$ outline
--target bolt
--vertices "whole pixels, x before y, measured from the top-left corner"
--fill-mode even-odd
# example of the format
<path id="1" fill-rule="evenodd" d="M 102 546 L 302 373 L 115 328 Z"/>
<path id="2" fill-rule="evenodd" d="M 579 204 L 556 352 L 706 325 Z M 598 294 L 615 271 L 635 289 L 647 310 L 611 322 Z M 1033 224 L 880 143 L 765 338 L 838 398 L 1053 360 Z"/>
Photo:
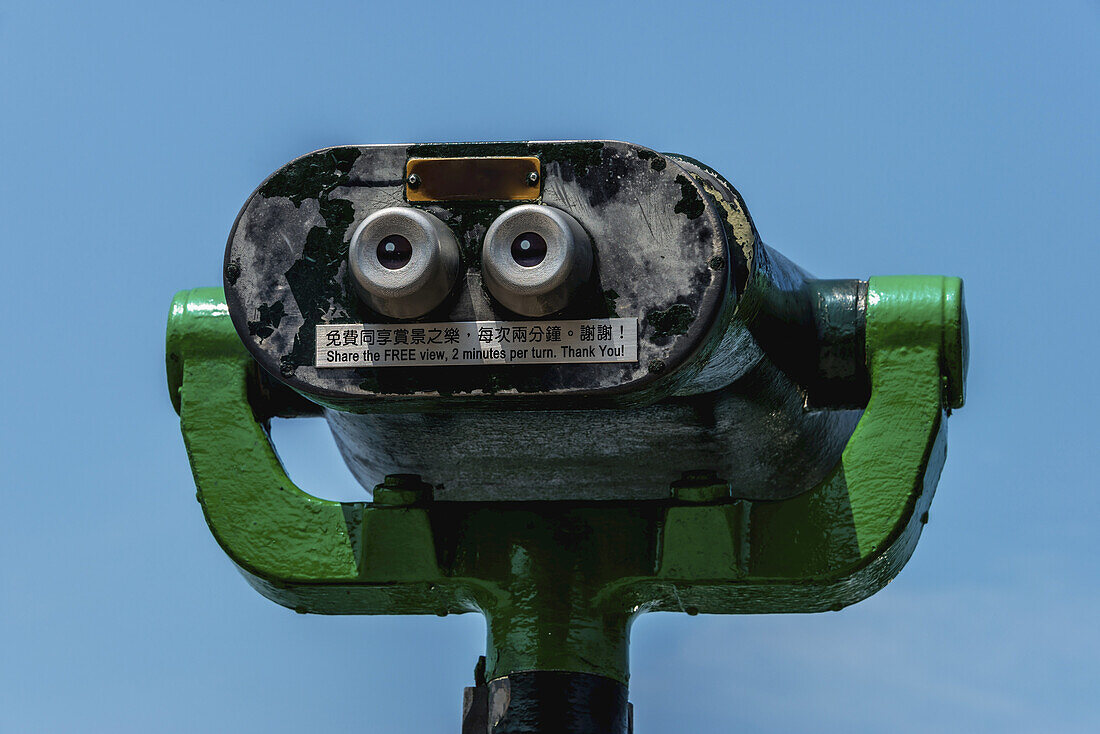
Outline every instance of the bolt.
<path id="1" fill-rule="evenodd" d="M 241 273 L 241 269 L 240 264 L 234 261 L 226 265 L 225 272 L 225 277 L 231 285 L 235 284 Z"/>
<path id="2" fill-rule="evenodd" d="M 281 375 L 285 377 L 292 377 L 296 369 L 294 365 L 285 363 L 281 365 L 280 370 Z"/>
<path id="3" fill-rule="evenodd" d="M 539 181 L 539 173 L 532 171 L 527 175 L 526 180 L 528 185 L 533 187 L 537 185 Z"/>
<path id="4" fill-rule="evenodd" d="M 373 495 L 375 505 L 398 506 L 407 506 L 431 499 L 432 495 L 432 486 L 422 481 L 420 475 L 414 474 L 392 474 L 385 476 L 383 483 L 376 486 Z"/>
<path id="5" fill-rule="evenodd" d="M 683 471 L 681 478 L 671 484 L 672 497 L 679 501 L 689 503 L 705 503 L 728 499 L 731 495 L 731 488 L 729 483 L 719 478 L 716 472 L 707 470 Z"/>
<path id="6" fill-rule="evenodd" d="M 421 183 L 421 179 L 418 174 L 412 173 L 407 178 L 407 184 L 410 189 L 415 189 L 419 187 Z"/>

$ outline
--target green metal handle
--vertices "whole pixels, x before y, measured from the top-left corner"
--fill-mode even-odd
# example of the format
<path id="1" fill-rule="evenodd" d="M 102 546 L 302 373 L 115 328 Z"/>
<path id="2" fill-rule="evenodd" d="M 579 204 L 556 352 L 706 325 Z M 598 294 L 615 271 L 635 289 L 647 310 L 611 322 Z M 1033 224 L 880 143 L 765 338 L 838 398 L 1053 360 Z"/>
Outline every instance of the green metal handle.
<path id="1" fill-rule="evenodd" d="M 215 538 L 245 574 L 277 584 L 291 580 L 351 580 L 359 577 L 359 562 L 343 504 L 322 500 L 300 490 L 285 473 L 263 425 L 254 419 L 249 403 L 248 376 L 254 365 L 232 327 L 221 289 L 209 288 L 182 292 L 173 301 L 168 327 L 167 358 L 170 394 L 181 419 L 181 426 L 198 491 L 198 497 Z"/>

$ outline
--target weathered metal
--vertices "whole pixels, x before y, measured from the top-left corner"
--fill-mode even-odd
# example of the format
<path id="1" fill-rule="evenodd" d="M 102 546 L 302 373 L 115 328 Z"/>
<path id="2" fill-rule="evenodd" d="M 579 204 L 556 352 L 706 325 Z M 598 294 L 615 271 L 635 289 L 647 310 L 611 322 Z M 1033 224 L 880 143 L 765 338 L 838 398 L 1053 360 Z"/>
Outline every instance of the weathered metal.
<path id="1" fill-rule="evenodd" d="M 722 336 L 714 323 L 729 312 L 741 286 L 731 286 L 731 272 L 747 278 L 748 264 L 738 265 L 755 246 L 755 233 L 742 209 L 735 232 L 742 238 L 729 254 L 723 209 L 705 205 L 703 188 L 673 160 L 634 145 L 608 141 L 338 147 L 317 151 L 286 165 L 264 182 L 244 205 L 230 236 L 225 259 L 225 294 L 243 342 L 262 367 L 317 403 L 345 411 L 493 410 L 520 405 L 559 409 L 580 405 L 638 405 L 686 389 L 712 350 L 699 348 Z M 347 270 L 348 241 L 358 224 L 385 207 L 406 206 L 427 212 L 451 228 L 460 246 L 464 271 L 450 299 L 433 313 L 434 321 L 508 320 L 515 315 L 491 297 L 481 283 L 482 253 L 486 231 L 499 216 L 522 202 L 480 201 L 423 202 L 406 199 L 404 172 L 408 159 L 510 156 L 534 156 L 542 161 L 542 184 L 537 204 L 563 211 L 583 225 L 599 260 L 589 288 L 560 313 L 560 318 L 589 318 L 621 314 L 642 319 L 638 362 L 631 365 L 556 365 L 524 369 L 489 365 L 470 369 L 421 368 L 390 372 L 358 368 L 319 371 L 313 364 L 315 326 L 380 320 L 350 285 Z"/>
<path id="2" fill-rule="evenodd" d="M 226 286 L 231 315 L 245 346 L 269 375 L 324 407 L 338 445 L 354 475 L 368 489 L 392 473 L 419 473 L 447 500 L 660 499 L 683 470 L 707 470 L 734 479 L 735 497 L 778 500 L 810 489 L 833 468 L 858 419 L 869 388 L 862 348 L 865 282 L 816 281 L 761 241 L 741 198 L 723 178 L 696 161 L 614 141 L 578 142 L 332 148 L 295 160 L 273 175 L 246 203 L 230 237 L 226 258 Z M 527 207 L 493 201 L 407 202 L 402 199 L 406 158 L 521 155 L 542 156 L 542 186 L 538 207 L 560 211 L 587 231 L 597 262 L 587 285 L 558 316 L 562 318 L 638 317 L 638 362 L 621 364 L 320 369 L 313 366 L 315 328 L 392 320 L 373 312 L 348 283 L 348 242 L 376 212 L 407 204 L 453 229 L 463 254 L 463 273 L 451 296 L 424 321 L 453 321 L 516 318 L 483 284 L 483 251 L 496 223 Z M 525 462 L 513 462 L 516 435 L 554 451 L 527 452 Z"/>
<path id="3" fill-rule="evenodd" d="M 294 356 L 318 319 L 361 318 L 343 282 L 330 285 L 299 261 L 272 264 L 260 242 L 291 229 L 327 243 L 331 279 L 337 279 L 354 223 L 380 189 L 404 187 L 404 160 L 392 147 L 331 150 L 266 183 L 242 213 L 226 255 L 228 293 L 203 288 L 177 294 L 168 324 L 168 377 L 206 519 L 216 539 L 257 591 L 299 612 L 329 614 L 483 614 L 489 624 L 484 693 L 469 699 L 484 702 L 490 732 L 532 731 L 530 720 L 561 714 L 553 731 L 625 731 L 629 625 L 641 612 L 761 613 L 826 611 L 854 603 L 883 588 L 913 553 L 946 455 L 945 413 L 963 402 L 968 343 L 961 280 L 936 276 L 881 277 L 863 281 L 814 281 L 760 242 L 736 191 L 701 163 L 618 144 L 600 144 L 588 159 L 563 144 L 521 144 L 542 156 L 543 189 L 564 191 L 603 164 L 627 179 L 625 154 L 658 172 L 677 166 L 678 203 L 694 191 L 712 230 L 690 257 L 723 260 L 695 271 L 694 285 L 652 263 L 642 266 L 651 277 L 686 284 L 692 305 L 682 330 L 656 319 L 640 339 L 663 370 L 604 372 L 606 365 L 552 366 L 535 381 L 521 367 L 485 367 L 509 386 L 499 391 L 476 388 L 470 375 L 412 370 L 402 386 L 362 371 L 331 377 Z M 287 477 L 268 438 L 267 417 L 308 413 L 320 401 L 346 457 L 360 480 L 385 467 L 371 502 L 336 503 L 308 495 Z M 592 236 L 605 286 L 619 264 L 636 278 L 639 271 L 602 236 Z M 638 308 L 668 297 L 668 283 L 636 287 L 616 303 Z M 485 471 L 465 455 L 477 452 L 495 459 L 536 465 L 531 469 Z M 351 201 L 350 219 L 335 229 L 308 212 L 337 206 Z M 393 182 L 372 186 L 361 165 L 364 156 L 393 172 Z M 256 327 L 257 297 L 266 305 L 294 303 Z M 293 192 L 317 180 L 327 187 L 310 206 Z M 451 319 L 472 316 L 470 299 L 442 305 Z M 302 307 L 308 288 L 293 285 L 295 271 L 312 283 L 314 309 Z M 365 193 L 342 189 L 335 201 L 325 198 L 359 174 Z M 400 154 L 425 156 L 431 149 L 416 145 Z M 389 194 L 371 202 L 378 207 L 395 203 Z M 591 234 L 603 226 L 578 217 Z M 460 245 L 484 229 L 463 232 Z M 329 306 L 317 311 L 320 290 Z"/>

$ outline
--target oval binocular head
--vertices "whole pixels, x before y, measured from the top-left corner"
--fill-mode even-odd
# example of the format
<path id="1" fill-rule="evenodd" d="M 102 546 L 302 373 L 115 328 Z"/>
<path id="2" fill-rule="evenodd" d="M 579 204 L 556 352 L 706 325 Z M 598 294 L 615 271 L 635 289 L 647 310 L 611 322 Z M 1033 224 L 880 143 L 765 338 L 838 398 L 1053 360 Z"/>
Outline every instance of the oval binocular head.
<path id="1" fill-rule="evenodd" d="M 243 206 L 226 251 L 225 290 L 231 318 L 246 347 L 270 378 L 325 409 L 341 449 L 365 486 L 377 483 L 380 473 L 417 472 L 455 498 L 535 499 L 558 493 L 606 498 L 661 497 L 668 491 L 670 453 L 676 466 L 738 476 L 740 496 L 771 498 L 803 491 L 833 466 L 858 417 L 870 391 L 864 347 L 867 284 L 861 280 L 818 281 L 761 242 L 740 196 L 719 174 L 691 159 L 612 140 L 337 147 L 313 153 L 283 166 Z M 473 455 L 507 468 L 505 476 L 463 469 Z M 534 446 L 522 470 L 509 460 L 517 435 Z M 793 460 L 768 448 L 780 444 L 813 446 Z M 568 468 L 560 466 L 557 456 L 573 457 Z"/>
<path id="2" fill-rule="evenodd" d="M 421 409 L 424 402 L 491 409 L 508 402 L 533 407 L 565 407 L 573 399 L 598 400 L 607 405 L 649 403 L 675 392 L 689 393 L 724 381 L 729 370 L 705 370 L 727 330 L 759 245 L 747 214 L 733 190 L 688 160 L 617 141 L 570 141 L 341 147 L 321 150 L 287 164 L 263 183 L 244 206 L 228 242 L 226 257 L 226 294 L 233 321 L 249 351 L 269 373 L 309 399 L 327 406 L 356 411 L 389 400 L 387 410 Z M 702 373 L 709 384 L 693 385 Z"/>

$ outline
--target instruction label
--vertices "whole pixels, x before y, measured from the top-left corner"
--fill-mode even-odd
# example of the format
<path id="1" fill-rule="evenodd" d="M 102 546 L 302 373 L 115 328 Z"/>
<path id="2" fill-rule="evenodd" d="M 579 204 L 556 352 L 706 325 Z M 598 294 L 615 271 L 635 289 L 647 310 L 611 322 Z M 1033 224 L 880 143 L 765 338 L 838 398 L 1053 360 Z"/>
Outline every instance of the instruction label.
<path id="1" fill-rule="evenodd" d="M 415 366 L 490 365 L 637 362 L 638 340 L 638 323 L 636 318 L 549 321 L 481 321 L 397 324 L 330 324 L 316 327 L 316 368 Z"/>

